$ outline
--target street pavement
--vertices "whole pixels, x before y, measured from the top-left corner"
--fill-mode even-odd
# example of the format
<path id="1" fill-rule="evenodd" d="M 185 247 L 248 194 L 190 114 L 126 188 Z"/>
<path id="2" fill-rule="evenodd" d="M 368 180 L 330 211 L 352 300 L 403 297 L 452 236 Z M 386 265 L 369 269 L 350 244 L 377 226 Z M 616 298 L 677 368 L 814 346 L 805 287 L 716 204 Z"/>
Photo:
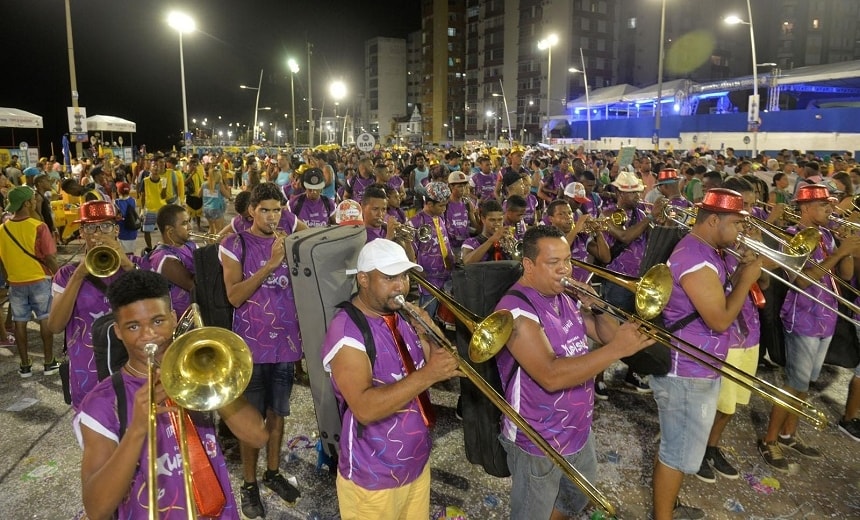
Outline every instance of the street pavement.
<path id="1" fill-rule="evenodd" d="M 831 424 L 821 433 L 802 423 L 801 434 L 811 444 L 823 449 L 825 459 L 811 462 L 788 452 L 792 474 L 772 474 L 759 457 L 754 442 L 766 427 L 770 404 L 755 395 L 750 406 L 741 408 L 725 433 L 723 447 L 742 473 L 740 480 L 720 479 L 712 485 L 687 476 L 681 491 L 681 501 L 704 509 L 709 519 L 781 519 L 860 518 L 860 445 L 838 431 L 835 424 L 842 412 L 851 370 L 826 366 L 819 382 L 813 386 L 811 403 L 825 413 Z M 79 471 L 81 451 L 71 430 L 72 412 L 62 399 L 59 376 L 43 376 L 39 330 L 31 323 L 28 334 L 34 366 L 34 377 L 22 380 L 17 374 L 18 358 L 14 347 L 0 347 L 0 519 L 70 519 L 81 511 Z M 611 398 L 596 404 L 593 429 L 599 463 L 599 475 L 594 484 L 616 508 L 620 519 L 645 519 L 649 511 L 652 462 L 659 442 L 656 408 L 653 398 L 623 387 L 624 366 L 616 363 L 605 372 Z M 508 518 L 510 480 L 493 477 L 466 461 L 461 424 L 454 416 L 458 384 L 453 381 L 435 386 L 430 393 L 439 419 L 433 433 L 431 509 L 433 515 L 460 514 L 469 519 Z M 296 385 L 292 399 L 292 416 L 286 420 L 281 470 L 295 480 L 303 496 L 295 506 L 289 506 L 263 488 L 268 519 L 339 519 L 333 474 L 325 467 L 319 467 L 315 448 L 316 422 L 310 390 L 307 385 Z M 60 249 L 60 262 L 76 258 L 80 251 L 80 241 Z M 228 450 L 234 489 L 238 489 L 239 462 L 234 450 Z M 761 376 L 777 385 L 783 380 L 780 370 L 764 371 Z M 54 337 L 54 352 L 62 351 L 62 334 Z M 581 518 L 598 518 L 587 511 Z"/>

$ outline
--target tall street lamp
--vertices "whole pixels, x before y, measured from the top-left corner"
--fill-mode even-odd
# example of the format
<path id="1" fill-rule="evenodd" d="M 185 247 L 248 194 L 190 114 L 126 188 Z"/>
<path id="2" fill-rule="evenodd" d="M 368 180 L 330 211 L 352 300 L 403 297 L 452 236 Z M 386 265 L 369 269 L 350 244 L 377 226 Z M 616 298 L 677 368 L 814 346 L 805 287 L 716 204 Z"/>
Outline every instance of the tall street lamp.
<path id="1" fill-rule="evenodd" d="M 189 33 L 194 31 L 196 27 L 194 20 L 189 16 L 180 12 L 174 11 L 168 14 L 168 25 L 177 31 L 179 35 L 180 67 L 181 71 L 181 85 L 183 112 L 183 139 L 186 146 L 190 145 L 190 138 L 188 130 L 188 124 L 186 92 L 183 44 L 182 33 Z"/>
<path id="2" fill-rule="evenodd" d="M 331 82 L 329 86 L 329 93 L 332 98 L 335 102 L 336 109 L 335 110 L 335 133 L 337 130 L 337 106 L 339 105 L 340 101 L 344 99 L 347 93 L 347 88 L 344 82 L 340 80 L 336 80 Z M 343 145 L 342 141 L 340 144 Z M 343 140 L 343 136 L 341 140 Z"/>
<path id="3" fill-rule="evenodd" d="M 258 132 L 257 117 L 259 109 L 259 101 L 262 81 L 263 75 L 263 69 L 261 69 L 258 84 L 256 88 L 244 85 L 240 85 L 241 89 L 255 90 L 257 91 L 255 105 L 253 120 L 253 140 L 256 141 L 258 137 Z"/>
<path id="4" fill-rule="evenodd" d="M 748 109 L 748 131 L 751 131 L 753 135 L 752 142 L 752 158 L 754 159 L 758 154 L 757 132 L 760 124 L 759 115 L 759 104 L 757 63 L 754 30 L 750 0 L 747 0 L 748 16 L 749 22 L 745 21 L 735 15 L 727 16 L 723 21 L 729 25 L 744 24 L 749 25 L 752 58 L 753 78 L 753 93 L 749 100 Z"/>
<path id="5" fill-rule="evenodd" d="M 542 50 L 546 49 L 548 56 L 547 83 L 546 120 L 542 130 L 543 138 L 545 142 L 549 135 L 551 97 L 551 76 L 552 64 L 551 66 L 552 47 L 558 43 L 558 38 L 556 34 L 551 34 L 538 42 L 538 48 Z"/>
<path id="6" fill-rule="evenodd" d="M 291 86 L 291 102 L 293 130 L 293 147 L 297 147 L 297 128 L 295 104 L 294 79 L 294 75 L 299 72 L 299 66 L 295 59 L 289 58 L 287 63 L 290 70 Z"/>
<path id="7" fill-rule="evenodd" d="M 587 134 L 587 150 L 590 154 L 591 148 L 592 133 L 591 130 L 591 112 L 589 94 L 589 90 L 587 82 L 587 76 L 584 59 L 582 48 L 580 48 L 580 52 L 582 65 L 582 70 L 572 67 L 567 70 L 571 73 L 577 73 L 581 72 L 583 75 L 583 82 L 585 91 L 586 103 Z"/>

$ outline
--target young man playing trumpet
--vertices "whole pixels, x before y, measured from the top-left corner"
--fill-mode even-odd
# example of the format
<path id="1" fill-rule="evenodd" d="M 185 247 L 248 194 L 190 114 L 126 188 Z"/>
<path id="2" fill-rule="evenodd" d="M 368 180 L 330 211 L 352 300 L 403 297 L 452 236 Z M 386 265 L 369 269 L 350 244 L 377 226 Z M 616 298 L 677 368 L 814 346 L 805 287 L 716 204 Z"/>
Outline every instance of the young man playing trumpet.
<path id="1" fill-rule="evenodd" d="M 54 334 L 65 331 L 65 345 L 69 366 L 69 388 L 73 409 L 78 410 L 84 397 L 98 382 L 93 347 L 92 326 L 98 318 L 110 312 L 110 305 L 106 293 L 109 286 L 124 272 L 136 269 L 140 264 L 141 258 L 124 252 L 118 240 L 118 220 L 122 217 L 117 215 L 115 205 L 109 201 L 89 201 L 80 206 L 80 231 L 85 243 L 85 260 L 67 264 L 60 268 L 54 276 L 52 285 L 53 297 L 47 322 L 48 329 Z M 119 265 L 117 273 L 106 277 L 99 277 L 89 272 L 87 259 L 91 251 L 98 246 L 107 246 L 116 253 Z"/>
<path id="2" fill-rule="evenodd" d="M 156 370 L 155 380 L 149 382 L 147 344 L 156 344 L 155 363 L 159 362 L 171 344 L 177 318 L 171 306 L 167 280 L 154 272 L 135 270 L 124 274 L 113 283 L 108 291 L 108 297 L 117 321 L 116 332 L 126 348 L 129 358 L 121 371 L 119 379 L 107 378 L 96 385 L 84 400 L 75 422 L 75 432 L 83 449 L 81 468 L 82 499 L 87 517 L 94 520 L 112 518 L 145 518 L 152 504 L 158 508 L 157 516 L 164 518 L 187 518 L 194 514 L 185 509 L 186 497 L 179 442 L 188 443 L 189 458 L 195 469 L 192 486 L 202 497 L 194 507 L 208 518 L 238 518 L 238 513 L 225 461 L 217 441 L 212 414 L 187 411 L 186 436 L 180 439 L 174 422 L 177 411 L 175 406 L 166 406 L 164 402 L 167 396 L 159 378 L 160 370 Z M 253 446 L 265 445 L 268 434 L 258 411 L 241 396 L 230 403 L 223 403 L 218 410 L 220 417 L 243 442 Z M 149 384 L 154 385 L 155 401 L 158 405 L 155 421 L 156 438 L 148 439 L 150 415 Z M 157 496 L 156 505 L 148 502 L 148 477 L 150 471 L 156 471 Z M 206 471 L 216 479 L 204 484 L 197 463 L 207 466 Z M 156 442 L 157 461 L 150 461 L 146 442 Z M 126 410 L 126 417 L 120 418 L 117 410 Z"/>
<path id="3" fill-rule="evenodd" d="M 265 419 L 269 435 L 263 484 L 289 503 L 295 502 L 301 493 L 280 474 L 279 467 L 285 417 L 290 415 L 290 400 L 296 364 L 303 354 L 295 301 L 285 254 L 284 236 L 303 229 L 303 225 L 292 213 L 286 212 L 287 228 L 277 228 L 283 222 L 280 190 L 275 183 L 257 184 L 251 191 L 250 212 L 254 222 L 249 230 L 231 235 L 223 240 L 219 249 L 228 300 L 235 307 L 232 330 L 245 340 L 252 353 L 254 365 L 252 376 L 244 395 Z M 243 516 L 248 519 L 263 518 L 265 514 L 257 482 L 258 447 L 240 441 L 244 482 L 241 488 Z"/>

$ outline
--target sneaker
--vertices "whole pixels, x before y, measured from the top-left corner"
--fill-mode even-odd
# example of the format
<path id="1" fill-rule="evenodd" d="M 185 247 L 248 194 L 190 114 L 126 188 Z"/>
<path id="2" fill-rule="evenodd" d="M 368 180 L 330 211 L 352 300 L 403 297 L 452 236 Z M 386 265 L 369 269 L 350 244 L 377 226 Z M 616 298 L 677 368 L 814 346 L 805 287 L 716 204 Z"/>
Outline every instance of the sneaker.
<path id="1" fill-rule="evenodd" d="M 16 342 L 15 337 L 13 333 L 7 333 L 6 337 L 4 338 L 0 337 L 0 345 L 5 346 L 15 346 Z"/>
<path id="2" fill-rule="evenodd" d="M 849 420 L 840 420 L 838 425 L 839 430 L 846 434 L 855 441 L 860 441 L 860 418 L 856 418 Z"/>
<path id="3" fill-rule="evenodd" d="M 639 393 L 647 394 L 652 392 L 648 382 L 647 376 L 642 376 L 630 370 L 629 369 L 625 378 L 625 384 L 634 389 Z"/>
<path id="4" fill-rule="evenodd" d="M 707 452 L 703 459 L 699 470 L 695 476 L 700 480 L 706 483 L 716 483 L 716 478 L 715 474 L 708 461 L 708 455 Z"/>
<path id="5" fill-rule="evenodd" d="M 719 447 L 712 447 L 708 446 L 706 451 L 705 460 L 709 462 L 712 465 L 714 472 L 725 478 L 733 480 L 739 478 L 739 473 L 727 460 L 722 453 Z"/>
<path id="6" fill-rule="evenodd" d="M 601 400 L 608 400 L 609 396 L 607 387 L 604 381 L 600 381 L 595 384 L 594 389 L 594 394 L 596 399 Z"/>
<path id="7" fill-rule="evenodd" d="M 244 484 L 240 487 L 241 501 L 241 515 L 244 520 L 256 520 L 265 518 L 265 513 L 260 496 L 259 485 L 255 482 L 251 484 Z"/>
<path id="8" fill-rule="evenodd" d="M 702 509 L 697 508 L 683 504 L 677 499 L 675 505 L 673 512 L 673 520 L 700 520 L 705 518 L 705 515 Z"/>
<path id="9" fill-rule="evenodd" d="M 776 470 L 785 473 L 789 473 L 789 465 L 787 461 L 784 457 L 779 442 L 766 442 L 763 440 L 758 440 L 758 449 L 762 457 L 767 465 Z"/>
<path id="10" fill-rule="evenodd" d="M 53 375 L 59 373 L 60 362 L 54 358 L 48 363 L 44 364 L 44 375 Z"/>
<path id="11" fill-rule="evenodd" d="M 286 480 L 286 479 L 282 474 L 278 473 L 269 479 L 264 476 L 262 481 L 265 486 L 274 492 L 290 505 L 295 504 L 301 495 L 298 489 Z"/>
<path id="12" fill-rule="evenodd" d="M 23 364 L 19 366 L 19 374 L 21 378 L 30 378 L 32 375 L 32 366 L 31 364 L 23 365 Z"/>
<path id="13" fill-rule="evenodd" d="M 781 436 L 779 436 L 778 441 L 781 446 L 792 449 L 804 457 L 812 459 L 818 459 L 822 458 L 821 452 L 817 449 L 804 443 L 797 435 L 793 435 L 785 439 Z"/>

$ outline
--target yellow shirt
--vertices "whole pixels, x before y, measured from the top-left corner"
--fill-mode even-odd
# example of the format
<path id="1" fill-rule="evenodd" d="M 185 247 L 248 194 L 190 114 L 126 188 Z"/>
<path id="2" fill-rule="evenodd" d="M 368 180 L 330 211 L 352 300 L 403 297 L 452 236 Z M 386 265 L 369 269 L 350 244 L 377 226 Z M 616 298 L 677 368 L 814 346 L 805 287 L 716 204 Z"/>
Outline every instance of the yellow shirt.
<path id="1" fill-rule="evenodd" d="M 185 195 L 184 176 L 180 171 L 176 170 L 167 169 L 162 176 L 167 179 L 167 184 L 166 201 L 169 203 L 180 204 L 184 204 Z"/>
<path id="2" fill-rule="evenodd" d="M 22 250 L 12 239 L 6 231 L 8 229 L 22 247 L 33 256 L 40 257 L 53 254 L 57 251 L 43 250 L 37 251 L 36 243 L 39 237 L 39 226 L 45 226 L 44 232 L 47 232 L 47 228 L 43 222 L 33 218 L 27 218 L 19 221 L 10 220 L 0 226 L 0 256 L 6 269 L 8 282 L 12 284 L 26 284 L 43 280 L 51 276 L 43 265 Z M 52 244 L 53 240 L 47 240 Z"/>
<path id="3" fill-rule="evenodd" d="M 152 212 L 156 212 L 166 204 L 166 200 L 162 197 L 162 181 L 166 179 L 160 177 L 158 181 L 152 181 L 151 177 L 146 177 L 143 181 L 145 197 L 145 210 Z"/>

